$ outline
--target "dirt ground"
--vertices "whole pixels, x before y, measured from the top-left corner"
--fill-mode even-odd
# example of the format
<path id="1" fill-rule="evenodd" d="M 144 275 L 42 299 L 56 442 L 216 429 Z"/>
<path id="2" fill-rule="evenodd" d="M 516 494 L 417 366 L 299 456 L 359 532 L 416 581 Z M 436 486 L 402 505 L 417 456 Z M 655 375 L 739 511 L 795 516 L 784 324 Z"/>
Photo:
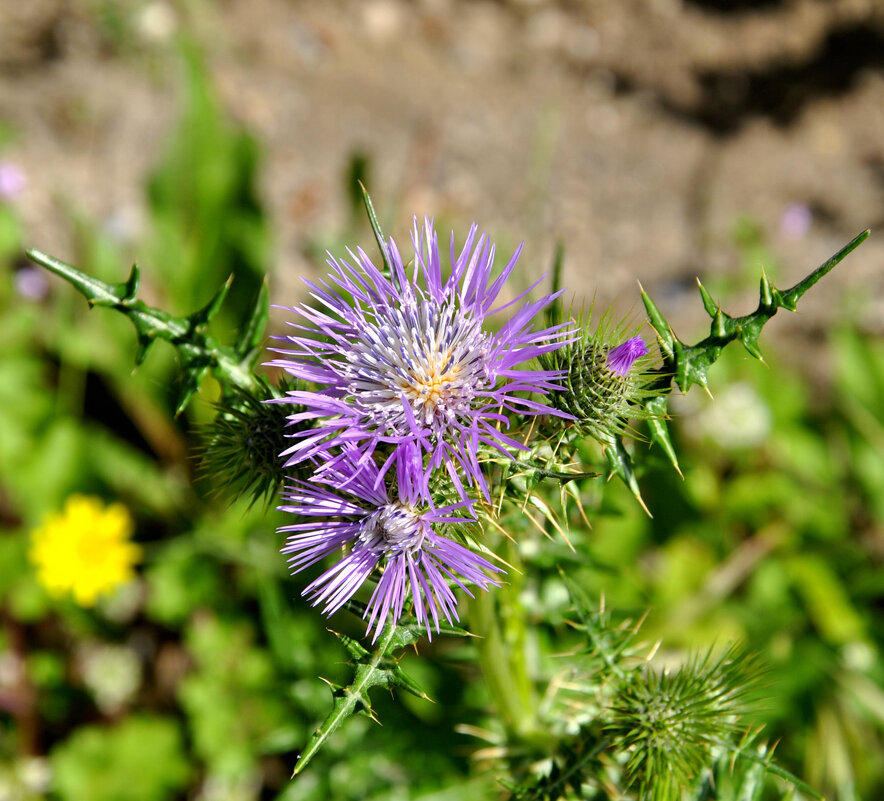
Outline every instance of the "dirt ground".
<path id="1" fill-rule="evenodd" d="M 116 4 L 86 0 L 0 0 L 0 123 L 12 134 L 0 157 L 23 164 L 30 182 L 19 202 L 33 245 L 65 257 L 70 248 L 69 210 L 99 221 L 123 240 L 137 241 L 145 225 L 143 182 L 173 127 L 181 98 L 175 31 L 192 29 L 207 49 L 214 83 L 230 113 L 249 127 L 264 145 L 262 192 L 276 231 L 272 289 L 278 302 L 294 303 L 298 275 L 317 270 L 304 256 L 304 242 L 314 231 L 339 230 L 347 216 L 342 174 L 354 151 L 371 156 L 373 195 L 393 233 L 405 236 L 413 213 L 467 224 L 474 219 L 508 248 L 526 239 L 525 263 L 532 273 L 547 270 L 557 238 L 566 244 L 565 284 L 602 302 L 638 310 L 636 279 L 692 334 L 701 320 L 693 276 L 729 276 L 740 269 L 732 231 L 742 217 L 759 223 L 782 267 L 778 282 L 788 286 L 867 226 L 874 235 L 808 302 L 798 323 L 779 324 L 782 336 L 811 341 L 833 313 L 832 298 L 844 292 L 864 299 L 853 311 L 863 327 L 884 334 L 884 236 L 874 236 L 884 221 L 884 3 L 879 0 L 449 0 L 325 0 L 230 0 L 176 5 L 160 0 Z M 106 13 L 115 8 L 131 35 L 124 48 L 113 44 Z M 746 294 L 724 305 L 738 314 L 749 310 L 754 300 Z"/>

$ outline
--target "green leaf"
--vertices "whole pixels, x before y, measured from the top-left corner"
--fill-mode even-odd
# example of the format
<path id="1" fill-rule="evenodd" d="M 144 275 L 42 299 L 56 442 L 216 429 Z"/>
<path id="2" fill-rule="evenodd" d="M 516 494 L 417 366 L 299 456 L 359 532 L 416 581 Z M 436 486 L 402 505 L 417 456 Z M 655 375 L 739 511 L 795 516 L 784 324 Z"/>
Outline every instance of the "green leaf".
<path id="1" fill-rule="evenodd" d="M 167 718 L 141 716 L 129 718 L 115 727 L 88 726 L 80 728 L 66 741 L 54 749 L 51 756 L 55 792 L 64 801 L 163 801 L 177 796 L 188 780 L 190 771 L 183 754 L 183 741 L 177 725 Z"/>
<path id="2" fill-rule="evenodd" d="M 431 699 L 421 688 L 400 666 L 394 652 L 399 651 L 426 636 L 426 628 L 413 619 L 403 619 L 396 625 L 387 625 L 383 630 L 376 646 L 371 652 L 353 638 L 339 633 L 335 633 L 350 655 L 354 671 L 353 681 L 345 687 L 327 681 L 332 691 L 333 701 L 332 709 L 321 724 L 316 728 L 307 744 L 301 753 L 293 771 L 293 777 L 301 773 L 338 727 L 348 718 L 358 713 L 376 720 L 369 696 L 370 691 L 376 687 L 399 688 L 427 701 Z M 443 635 L 460 636 L 468 633 L 458 627 L 442 625 L 439 632 Z M 362 616 L 365 606 L 352 600 L 346 606 L 350 611 Z"/>
<path id="3" fill-rule="evenodd" d="M 686 346 L 677 339 L 659 309 L 643 290 L 642 297 L 651 324 L 657 332 L 664 358 L 656 384 L 661 388 L 668 387 L 672 379 L 684 393 L 694 384 L 706 386 L 708 369 L 718 358 L 724 346 L 738 339 L 750 354 L 761 360 L 758 339 L 765 324 L 782 308 L 795 311 L 799 298 L 869 237 L 871 231 L 867 230 L 858 235 L 812 273 L 786 291 L 778 291 L 765 276 L 761 280 L 759 304 L 755 311 L 742 317 L 731 317 L 724 314 L 701 284 L 700 289 L 705 309 L 712 319 L 710 334 L 696 345 Z"/>
<path id="4" fill-rule="evenodd" d="M 142 362 L 153 343 L 159 339 L 166 340 L 177 349 L 181 360 L 182 370 L 176 413 L 181 413 L 198 390 L 205 375 L 211 371 L 226 393 L 238 388 L 254 395 L 261 394 L 261 382 L 252 372 L 257 356 L 254 343 L 260 341 L 267 318 L 265 305 L 266 289 L 263 285 L 258 298 L 245 326 L 246 338 L 234 347 L 225 346 L 207 333 L 207 325 L 217 313 L 227 294 L 231 282 L 230 278 L 204 307 L 185 317 L 176 317 L 133 298 L 139 282 L 136 267 L 126 282 L 114 284 L 96 279 L 68 264 L 37 250 L 31 250 L 26 253 L 30 259 L 63 278 L 81 292 L 90 304 L 113 308 L 125 315 L 135 327 L 138 340 L 136 363 Z M 243 342 L 251 346 L 244 349 Z"/>
<path id="5" fill-rule="evenodd" d="M 372 230 L 378 245 L 384 264 L 387 275 L 392 276 L 393 272 L 392 267 L 385 240 L 379 221 L 369 194 L 364 185 L 360 181 L 359 185 L 362 191 L 363 200 Z"/>
<path id="6" fill-rule="evenodd" d="M 706 387 L 708 370 L 729 343 L 739 340 L 747 352 L 755 358 L 764 361 L 758 342 L 763 327 L 781 307 L 794 312 L 799 298 L 870 236 L 868 229 L 859 234 L 813 272 L 788 290 L 782 291 L 776 289 L 764 273 L 761 278 L 758 305 L 755 311 L 742 317 L 732 317 L 724 313 L 699 280 L 697 282 L 704 308 L 711 319 L 709 336 L 694 345 L 686 345 L 677 338 L 659 308 L 640 285 L 640 291 L 650 324 L 656 332 L 663 362 L 659 368 L 651 372 L 652 378 L 647 384 L 648 396 L 640 405 L 648 418 L 651 442 L 660 446 L 678 471 L 677 459 L 666 426 L 667 395 L 671 392 L 673 383 L 684 393 L 695 384 Z M 641 502 L 629 459 L 617 450 L 607 449 L 606 454 L 613 473 L 619 476 Z"/>

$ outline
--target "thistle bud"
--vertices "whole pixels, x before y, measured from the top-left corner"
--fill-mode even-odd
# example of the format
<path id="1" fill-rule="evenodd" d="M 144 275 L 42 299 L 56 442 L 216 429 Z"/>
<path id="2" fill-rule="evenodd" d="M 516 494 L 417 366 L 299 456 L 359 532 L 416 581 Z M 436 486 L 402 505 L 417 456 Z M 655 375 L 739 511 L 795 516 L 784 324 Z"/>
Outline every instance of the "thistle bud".
<path id="1" fill-rule="evenodd" d="M 582 335 L 575 341 L 558 350 L 540 357 L 544 369 L 563 371 L 565 375 L 560 380 L 563 389 L 551 394 L 551 400 L 556 408 L 573 416 L 573 420 L 561 421 L 561 425 L 574 427 L 579 434 L 592 437 L 605 445 L 624 433 L 630 418 L 648 417 L 641 404 L 650 394 L 643 388 L 647 382 L 639 362 L 650 352 L 641 337 L 635 336 L 623 340 L 619 332 L 606 332 L 602 325 L 591 333 L 587 321 L 577 321 Z M 621 340 L 618 345 L 610 341 L 616 337 Z"/>
<path id="2" fill-rule="evenodd" d="M 747 698 L 757 691 L 761 666 L 757 658 L 736 646 L 732 646 L 715 660 L 710 653 L 694 657 L 675 671 L 657 672 L 650 668 L 632 673 L 620 686 L 609 707 L 610 720 L 605 727 L 616 750 L 630 755 L 624 766 L 624 778 L 628 787 L 637 791 L 637 797 L 651 801 L 669 801 L 682 798 L 686 789 L 702 781 L 717 752 L 734 748 L 745 727 L 744 717 L 748 707 Z"/>
<path id="3" fill-rule="evenodd" d="M 218 413 L 214 421 L 205 427 L 203 434 L 204 445 L 202 449 L 201 472 L 210 477 L 212 485 L 233 496 L 251 494 L 253 503 L 261 499 L 270 502 L 278 493 L 285 478 L 297 473 L 290 468 L 286 471 L 279 455 L 289 444 L 286 435 L 292 433 L 293 428 L 288 418 L 292 412 L 292 406 L 272 402 L 273 394 L 268 384 L 264 397 L 256 397 L 245 391 L 234 390 L 226 402 L 217 404 Z"/>

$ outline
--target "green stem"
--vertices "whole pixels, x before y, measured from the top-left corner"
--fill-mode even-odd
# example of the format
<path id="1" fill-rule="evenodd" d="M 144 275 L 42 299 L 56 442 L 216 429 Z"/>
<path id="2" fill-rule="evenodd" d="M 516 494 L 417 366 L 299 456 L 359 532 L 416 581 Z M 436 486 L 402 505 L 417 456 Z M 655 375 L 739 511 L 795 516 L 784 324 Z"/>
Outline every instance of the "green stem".
<path id="1" fill-rule="evenodd" d="M 533 740 L 538 733 L 537 700 L 526 662 L 526 637 L 527 629 L 524 610 L 519 601 L 521 575 L 514 572 L 511 584 L 496 593 L 479 592 L 469 602 L 469 614 L 472 632 L 477 635 L 476 644 L 480 665 L 495 706 L 507 728 L 519 740 Z M 510 561 L 517 569 L 518 554 L 509 553 Z M 517 549 L 513 545 L 511 553 Z"/>
<path id="2" fill-rule="evenodd" d="M 346 688 L 342 697 L 336 697 L 333 710 L 321 725 L 314 732 L 309 742 L 300 755 L 292 773 L 292 779 L 302 772 L 327 740 L 346 718 L 350 717 L 361 701 L 368 709 L 368 691 L 375 682 L 375 673 L 379 668 L 383 660 L 388 658 L 387 652 L 396 634 L 396 625 L 387 625 L 383 631 L 369 662 L 359 668 L 354 683 Z"/>

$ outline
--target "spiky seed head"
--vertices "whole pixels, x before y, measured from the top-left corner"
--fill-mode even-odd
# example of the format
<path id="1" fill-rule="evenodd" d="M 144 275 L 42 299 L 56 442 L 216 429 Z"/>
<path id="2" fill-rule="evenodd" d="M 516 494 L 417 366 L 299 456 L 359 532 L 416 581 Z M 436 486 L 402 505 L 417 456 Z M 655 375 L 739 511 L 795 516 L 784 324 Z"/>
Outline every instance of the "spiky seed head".
<path id="1" fill-rule="evenodd" d="M 621 685 L 609 708 L 607 729 L 613 740 L 614 749 L 628 755 L 623 774 L 627 787 L 638 790 L 638 797 L 652 801 L 680 801 L 685 790 L 703 778 L 704 772 L 713 761 L 717 749 L 732 745 L 743 727 L 741 719 L 746 707 L 746 696 L 755 689 L 760 672 L 758 660 L 738 646 L 732 646 L 719 658 L 713 659 L 710 653 L 692 659 L 674 672 L 658 671 L 649 668 L 632 672 Z"/>

